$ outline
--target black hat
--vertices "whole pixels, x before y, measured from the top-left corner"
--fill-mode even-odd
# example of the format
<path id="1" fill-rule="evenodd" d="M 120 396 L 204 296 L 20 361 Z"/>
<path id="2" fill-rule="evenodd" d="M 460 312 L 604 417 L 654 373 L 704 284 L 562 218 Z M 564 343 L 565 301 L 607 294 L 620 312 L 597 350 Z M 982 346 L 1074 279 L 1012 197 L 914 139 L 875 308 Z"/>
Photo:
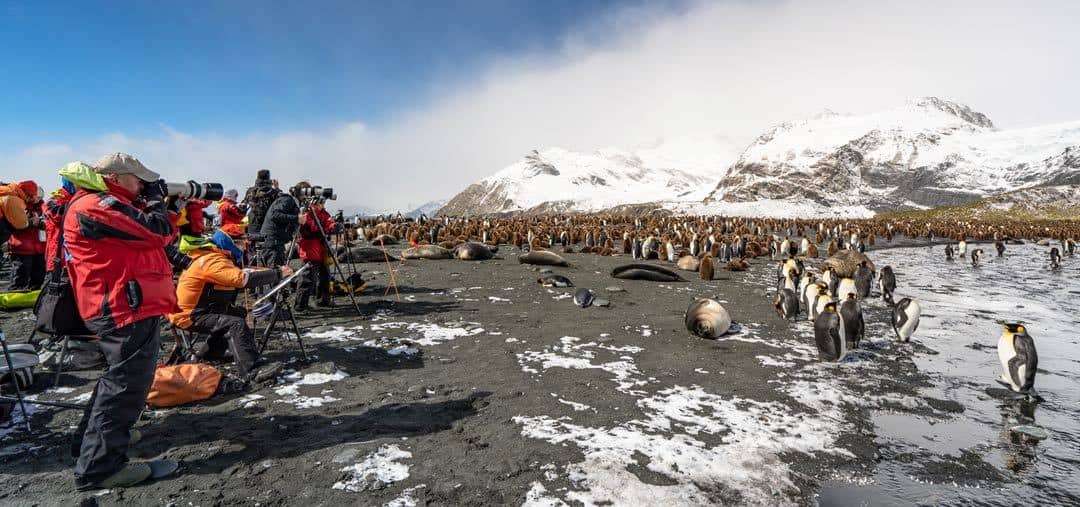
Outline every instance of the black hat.
<path id="1" fill-rule="evenodd" d="M 270 178 L 270 171 L 265 169 L 257 171 L 257 179 L 260 180 L 269 180 Z"/>

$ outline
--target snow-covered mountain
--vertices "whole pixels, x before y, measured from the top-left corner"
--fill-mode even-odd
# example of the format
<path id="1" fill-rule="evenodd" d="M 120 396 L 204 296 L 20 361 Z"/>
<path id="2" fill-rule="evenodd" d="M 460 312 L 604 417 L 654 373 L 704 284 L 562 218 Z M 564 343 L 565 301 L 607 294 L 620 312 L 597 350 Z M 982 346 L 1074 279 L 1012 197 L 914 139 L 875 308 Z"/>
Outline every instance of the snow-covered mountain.
<path id="1" fill-rule="evenodd" d="M 509 213 L 585 212 L 596 211 L 622 204 L 658 201 L 684 200 L 699 201 L 713 188 L 726 167 L 734 160 L 739 151 L 729 142 L 713 135 L 673 140 L 659 140 L 629 152 L 608 147 L 588 154 L 557 148 L 534 150 L 519 161 L 469 187 L 451 199 L 438 213 L 445 215 Z"/>
<path id="2" fill-rule="evenodd" d="M 843 115 L 827 112 L 810 119 L 779 124 L 758 137 L 726 172 L 704 202 L 717 204 L 767 200 L 800 201 L 827 207 L 864 207 L 874 211 L 918 208 L 960 204 L 989 195 L 1045 184 L 1056 185 L 1080 182 L 1080 122 L 1007 130 L 996 129 L 988 117 L 966 106 L 930 96 L 912 101 L 897 109 L 865 115 Z"/>
<path id="3" fill-rule="evenodd" d="M 424 204 L 404 214 L 405 217 L 410 218 L 416 218 L 421 215 L 425 215 L 432 218 L 442 207 L 446 205 L 448 201 L 444 199 L 432 201 Z"/>

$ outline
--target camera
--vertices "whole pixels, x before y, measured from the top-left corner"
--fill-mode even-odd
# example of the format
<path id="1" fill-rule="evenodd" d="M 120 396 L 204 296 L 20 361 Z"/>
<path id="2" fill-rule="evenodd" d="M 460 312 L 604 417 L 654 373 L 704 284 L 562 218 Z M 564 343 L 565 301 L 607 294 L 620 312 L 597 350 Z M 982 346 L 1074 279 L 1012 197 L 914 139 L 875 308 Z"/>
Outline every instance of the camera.
<path id="1" fill-rule="evenodd" d="M 219 183 L 198 183 L 190 180 L 184 183 L 170 182 L 166 182 L 167 191 L 167 195 L 176 196 L 182 198 L 191 198 L 215 201 L 222 199 L 224 195 L 224 191 L 223 186 Z"/>
<path id="2" fill-rule="evenodd" d="M 294 187 L 293 189 L 295 197 L 302 198 L 316 198 L 326 200 L 336 200 L 337 197 L 332 188 L 325 188 L 317 186 L 312 186 L 308 187 Z"/>

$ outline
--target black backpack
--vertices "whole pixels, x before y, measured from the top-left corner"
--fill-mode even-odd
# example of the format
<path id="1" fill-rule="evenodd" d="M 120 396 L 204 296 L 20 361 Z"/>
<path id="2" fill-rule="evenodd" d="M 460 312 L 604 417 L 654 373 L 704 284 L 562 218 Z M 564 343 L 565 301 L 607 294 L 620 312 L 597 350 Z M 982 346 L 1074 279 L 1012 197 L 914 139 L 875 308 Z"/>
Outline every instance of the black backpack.
<path id="1" fill-rule="evenodd" d="M 282 192 L 270 185 L 264 186 L 255 186 L 248 189 L 245 196 L 244 202 L 250 203 L 250 209 L 251 219 L 247 228 L 248 231 L 261 231 L 263 222 L 269 208 L 274 201 Z"/>

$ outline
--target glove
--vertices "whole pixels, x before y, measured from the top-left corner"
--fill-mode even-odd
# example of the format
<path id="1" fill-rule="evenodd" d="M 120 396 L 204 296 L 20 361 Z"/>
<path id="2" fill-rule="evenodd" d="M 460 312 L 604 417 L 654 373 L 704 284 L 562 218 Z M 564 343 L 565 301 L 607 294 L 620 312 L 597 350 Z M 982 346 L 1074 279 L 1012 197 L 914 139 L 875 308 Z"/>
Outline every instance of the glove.
<path id="1" fill-rule="evenodd" d="M 249 204 L 245 203 L 240 203 L 236 205 L 239 210 L 244 214 L 248 212 L 250 208 Z"/>
<path id="2" fill-rule="evenodd" d="M 164 179 L 160 179 L 151 183 L 146 183 L 144 189 L 144 194 L 146 195 L 147 201 L 151 202 L 156 201 L 162 201 L 168 192 L 167 186 Z"/>

